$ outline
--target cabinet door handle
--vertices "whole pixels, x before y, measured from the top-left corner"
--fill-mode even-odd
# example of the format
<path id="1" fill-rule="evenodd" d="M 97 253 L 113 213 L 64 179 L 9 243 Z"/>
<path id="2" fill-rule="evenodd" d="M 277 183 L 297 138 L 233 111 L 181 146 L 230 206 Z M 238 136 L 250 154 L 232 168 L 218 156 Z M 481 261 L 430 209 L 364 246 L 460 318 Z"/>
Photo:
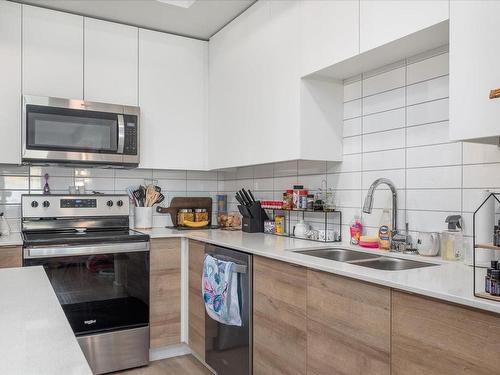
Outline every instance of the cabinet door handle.
<path id="1" fill-rule="evenodd" d="M 500 88 L 495 89 L 491 90 L 490 89 L 489 99 L 495 99 L 500 98 Z"/>

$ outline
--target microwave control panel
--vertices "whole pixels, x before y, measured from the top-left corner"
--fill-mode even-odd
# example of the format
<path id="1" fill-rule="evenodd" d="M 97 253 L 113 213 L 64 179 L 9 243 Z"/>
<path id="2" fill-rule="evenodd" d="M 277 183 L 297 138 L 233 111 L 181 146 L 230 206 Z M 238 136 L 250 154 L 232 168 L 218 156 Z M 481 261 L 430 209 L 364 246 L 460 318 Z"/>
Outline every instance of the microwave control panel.
<path id="1" fill-rule="evenodd" d="M 137 116 L 129 115 L 124 115 L 125 131 L 124 154 L 129 155 L 137 155 L 138 135 L 138 129 Z"/>

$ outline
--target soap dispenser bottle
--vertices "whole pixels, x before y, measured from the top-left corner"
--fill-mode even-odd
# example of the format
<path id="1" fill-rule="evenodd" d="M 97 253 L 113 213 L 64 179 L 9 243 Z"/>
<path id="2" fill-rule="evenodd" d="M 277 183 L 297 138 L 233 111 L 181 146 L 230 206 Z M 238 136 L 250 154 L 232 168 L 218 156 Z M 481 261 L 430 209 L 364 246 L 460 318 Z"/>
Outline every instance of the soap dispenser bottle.
<path id="1" fill-rule="evenodd" d="M 464 255 L 464 241 L 462 229 L 462 220 L 461 215 L 449 215 L 444 222 L 448 224 L 448 229 L 441 232 L 441 248 L 442 258 L 445 260 L 459 260 L 463 259 Z"/>

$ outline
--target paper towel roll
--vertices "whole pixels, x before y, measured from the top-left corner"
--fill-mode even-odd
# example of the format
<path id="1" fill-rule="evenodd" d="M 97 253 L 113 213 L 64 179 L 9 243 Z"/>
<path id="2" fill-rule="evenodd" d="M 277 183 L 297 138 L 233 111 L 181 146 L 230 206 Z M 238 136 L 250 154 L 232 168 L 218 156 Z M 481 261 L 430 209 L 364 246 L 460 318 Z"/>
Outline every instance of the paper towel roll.
<path id="1" fill-rule="evenodd" d="M 492 244 L 493 240 L 495 221 L 495 198 L 490 198 L 481 208 L 476 215 L 476 223 L 475 227 L 476 233 L 476 244 Z M 496 257 L 495 251 L 483 249 L 476 249 L 476 261 L 477 265 L 487 267 L 490 265 L 490 261 Z M 481 203 L 488 197 L 491 192 L 488 190 L 484 190 L 481 195 Z"/>

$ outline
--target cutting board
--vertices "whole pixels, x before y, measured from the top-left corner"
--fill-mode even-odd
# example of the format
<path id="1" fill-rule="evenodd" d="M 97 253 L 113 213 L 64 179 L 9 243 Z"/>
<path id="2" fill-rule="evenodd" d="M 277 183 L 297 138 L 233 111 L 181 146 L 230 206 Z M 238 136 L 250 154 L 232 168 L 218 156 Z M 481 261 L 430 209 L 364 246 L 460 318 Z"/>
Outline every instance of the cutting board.
<path id="1" fill-rule="evenodd" d="M 170 214 L 172 222 L 177 227 L 177 213 L 179 209 L 206 209 L 208 213 L 209 225 L 211 225 L 212 211 L 212 197 L 174 197 L 171 202 L 169 207 L 163 207 L 157 206 L 156 211 L 163 214 Z"/>

